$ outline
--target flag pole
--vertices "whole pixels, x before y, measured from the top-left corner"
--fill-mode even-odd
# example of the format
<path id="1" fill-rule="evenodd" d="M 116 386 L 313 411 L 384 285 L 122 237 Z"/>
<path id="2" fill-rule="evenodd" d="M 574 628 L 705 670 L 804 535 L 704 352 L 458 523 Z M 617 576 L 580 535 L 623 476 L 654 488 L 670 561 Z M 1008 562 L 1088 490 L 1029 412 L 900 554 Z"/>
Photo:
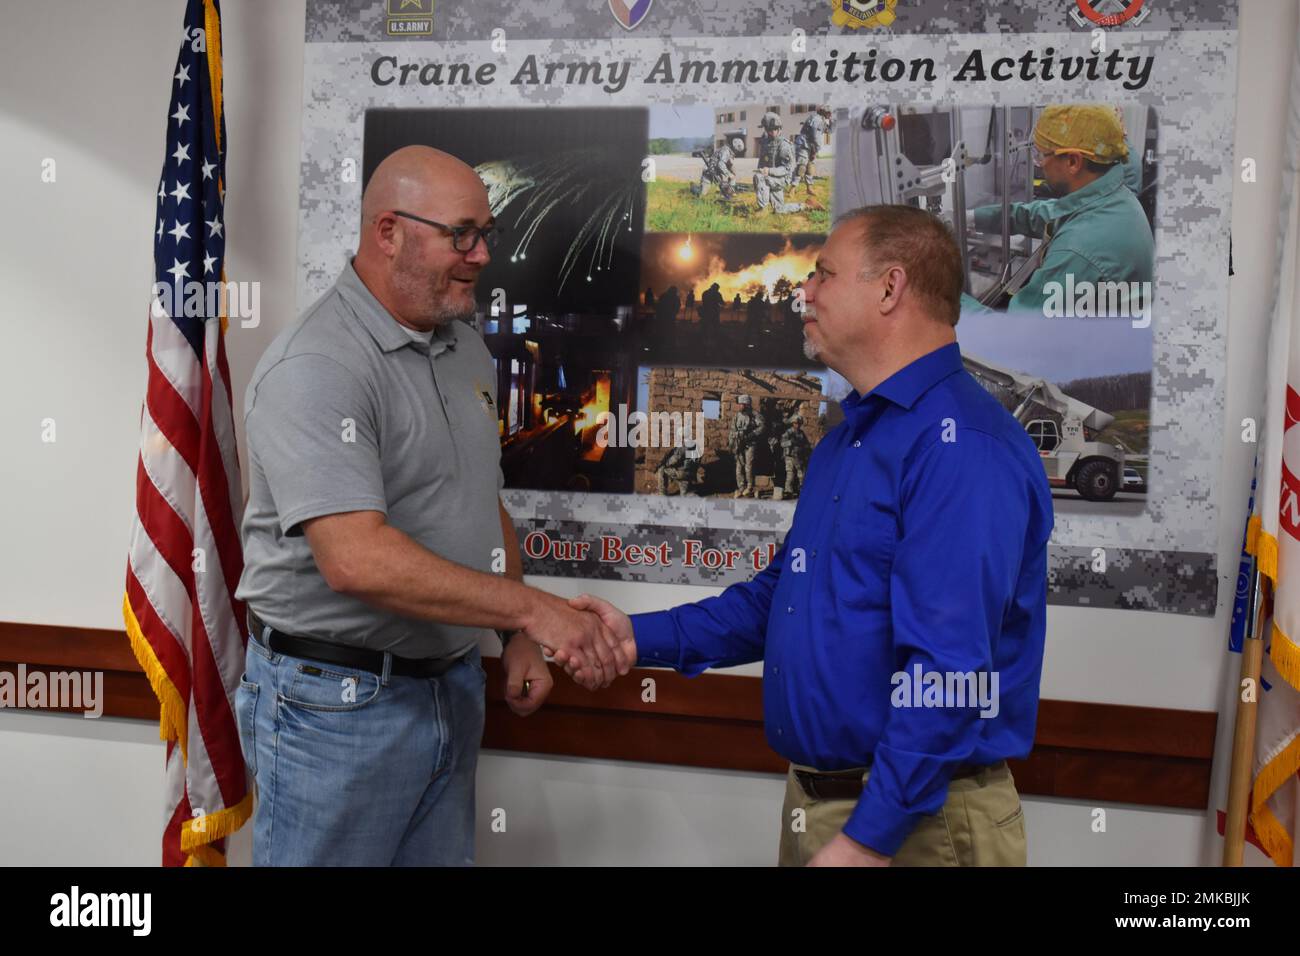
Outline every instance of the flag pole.
<path id="1" fill-rule="evenodd" d="M 1224 835 L 1223 867 L 1241 867 L 1243 861 L 1256 735 L 1256 723 L 1264 640 L 1264 627 L 1271 598 L 1271 589 L 1268 577 L 1259 573 L 1257 562 L 1252 562 L 1252 586 L 1253 611 L 1247 619 L 1251 626 L 1243 636 L 1239 682 L 1237 686 L 1237 703 Z M 1253 690 L 1248 696 L 1242 692 L 1247 685 Z"/>

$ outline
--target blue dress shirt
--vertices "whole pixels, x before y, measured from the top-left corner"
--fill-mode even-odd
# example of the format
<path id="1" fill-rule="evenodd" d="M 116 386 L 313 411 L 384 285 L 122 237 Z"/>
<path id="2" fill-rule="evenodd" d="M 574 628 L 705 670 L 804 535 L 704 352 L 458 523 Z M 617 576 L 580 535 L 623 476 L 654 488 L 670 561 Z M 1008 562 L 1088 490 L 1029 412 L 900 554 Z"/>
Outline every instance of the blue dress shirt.
<path id="1" fill-rule="evenodd" d="M 956 342 L 913 361 L 862 397 L 855 392 L 842 402 L 846 419 L 815 445 L 792 524 L 772 562 L 752 579 L 699 602 L 632 617 L 641 666 L 668 666 L 693 677 L 708 668 L 762 660 L 766 738 L 775 751 L 795 763 L 826 771 L 871 766 L 866 787 L 843 832 L 884 855 L 893 855 L 922 817 L 940 811 L 953 770 L 962 763 L 986 764 L 1029 754 L 1034 737 L 1045 634 L 1047 546 L 1054 519 L 1050 491 L 1037 450 L 1019 423 L 965 371 Z M 907 707 L 898 674 L 910 681 L 918 675 L 983 674 L 986 688 L 999 691 L 993 708 L 950 697 L 944 706 L 921 706 L 920 686 Z"/>

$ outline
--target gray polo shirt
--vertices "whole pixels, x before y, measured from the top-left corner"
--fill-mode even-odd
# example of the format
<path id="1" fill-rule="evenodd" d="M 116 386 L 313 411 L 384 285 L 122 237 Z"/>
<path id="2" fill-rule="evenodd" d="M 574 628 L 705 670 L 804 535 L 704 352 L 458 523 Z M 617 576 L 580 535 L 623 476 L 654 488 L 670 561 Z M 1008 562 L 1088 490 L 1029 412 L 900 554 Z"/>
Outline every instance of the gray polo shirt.
<path id="1" fill-rule="evenodd" d="M 502 485 L 494 361 L 478 333 L 459 321 L 438 328 L 430 340 L 399 325 L 368 290 L 349 263 L 333 287 L 298 322 L 278 336 L 257 365 L 247 390 L 245 418 L 251 488 L 242 527 L 245 568 L 236 593 L 268 624 L 287 633 L 418 658 L 459 656 L 475 643 L 484 630 L 405 618 L 330 590 L 319 570 L 300 526 L 307 518 L 369 509 L 385 513 L 387 522 L 443 558 L 490 573 L 494 549 L 504 546 L 497 503 Z"/>

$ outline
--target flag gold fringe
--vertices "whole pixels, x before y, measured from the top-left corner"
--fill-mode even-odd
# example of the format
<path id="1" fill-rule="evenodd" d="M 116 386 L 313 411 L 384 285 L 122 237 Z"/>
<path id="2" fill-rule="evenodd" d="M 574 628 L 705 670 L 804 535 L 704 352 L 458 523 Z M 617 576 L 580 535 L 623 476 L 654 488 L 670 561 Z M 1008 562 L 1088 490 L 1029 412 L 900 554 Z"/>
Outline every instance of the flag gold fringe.
<path id="1" fill-rule="evenodd" d="M 1280 675 L 1293 687 L 1300 691 L 1300 647 L 1275 625 L 1272 630 L 1271 637 L 1270 658 Z"/>
<path id="2" fill-rule="evenodd" d="M 183 761 L 187 764 L 187 708 L 148 641 L 144 636 L 130 603 L 129 595 L 124 595 L 123 612 L 126 629 L 134 655 L 145 673 L 160 704 L 160 739 L 167 741 L 176 740 L 180 744 Z"/>
<path id="3" fill-rule="evenodd" d="M 226 864 L 226 856 L 211 846 L 203 845 L 196 848 L 187 858 L 184 867 L 205 867 L 224 868 Z"/>
<path id="4" fill-rule="evenodd" d="M 1276 539 L 1262 529 L 1260 515 L 1252 515 L 1248 522 L 1246 541 L 1246 552 L 1256 558 L 1259 570 L 1276 586 L 1277 581 L 1278 548 Z"/>
<path id="5" fill-rule="evenodd" d="M 222 149 L 221 137 L 222 101 L 222 60 L 220 18 L 212 0 L 204 0 L 204 6 L 206 57 L 209 73 L 215 129 L 215 139 L 218 152 Z"/>
<path id="6" fill-rule="evenodd" d="M 1263 529 L 1258 515 L 1252 515 L 1248 523 L 1246 541 L 1246 552 L 1256 558 L 1259 572 L 1268 578 L 1276 594 L 1278 583 L 1278 544 L 1276 538 Z M 1274 623 L 1270 635 L 1270 659 L 1282 677 L 1296 690 L 1300 692 L 1300 646 Z"/>
<path id="7" fill-rule="evenodd" d="M 223 105 L 223 66 L 222 61 L 220 19 L 212 0 L 204 0 L 205 32 L 207 47 L 207 57 L 214 122 L 214 136 L 218 151 L 222 150 L 221 135 L 221 124 Z M 223 264 L 222 275 L 221 308 L 219 317 L 220 331 L 224 335 L 229 326 L 225 300 L 226 276 Z M 218 172 L 218 189 L 224 191 L 223 174 Z"/>
<path id="8" fill-rule="evenodd" d="M 228 837 L 240 828 L 250 818 L 253 807 L 253 794 L 249 793 L 237 804 L 212 813 L 184 821 L 181 828 L 181 847 L 184 852 L 190 853 L 203 848 L 207 844 Z"/>
<path id="9" fill-rule="evenodd" d="M 1292 838 L 1287 829 L 1275 816 L 1266 802 L 1282 785 L 1293 778 L 1300 766 L 1300 736 L 1298 736 L 1256 774 L 1252 792 L 1252 806 L 1249 819 L 1259 841 L 1276 866 L 1292 867 L 1294 848 Z"/>

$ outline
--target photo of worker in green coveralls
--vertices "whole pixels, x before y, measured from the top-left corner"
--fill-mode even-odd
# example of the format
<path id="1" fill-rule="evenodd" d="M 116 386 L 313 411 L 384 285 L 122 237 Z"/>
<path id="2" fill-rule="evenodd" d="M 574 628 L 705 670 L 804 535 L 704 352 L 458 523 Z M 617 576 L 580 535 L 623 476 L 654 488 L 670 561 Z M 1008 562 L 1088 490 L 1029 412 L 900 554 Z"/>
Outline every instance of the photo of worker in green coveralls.
<path id="1" fill-rule="evenodd" d="M 1010 204 L 1009 232 L 1044 240 L 1035 253 L 1036 265 L 1006 306 L 1013 311 L 1043 311 L 1053 292 L 1108 283 L 1143 284 L 1149 290 L 1154 270 L 1154 241 L 1147 217 L 1131 185 L 1135 177 L 1140 182 L 1140 165 L 1134 161 L 1120 114 L 1110 106 L 1098 104 L 1048 105 L 1039 115 L 1032 134 L 1034 159 L 1054 197 Z M 998 233 L 1003 222 L 1001 205 L 986 205 L 967 211 L 967 229 Z M 979 308 L 981 304 L 966 295 L 965 304 Z"/>
<path id="2" fill-rule="evenodd" d="M 1158 117 L 1155 108 L 1139 104 L 1079 102 L 1046 105 L 942 106 L 876 103 L 838 117 L 833 214 L 840 215 L 859 206 L 902 204 L 923 208 L 949 223 L 963 253 L 963 312 L 1022 312 L 1053 318 L 1126 318 L 1145 328 L 1153 306 L 1156 210 L 1159 178 Z"/>

